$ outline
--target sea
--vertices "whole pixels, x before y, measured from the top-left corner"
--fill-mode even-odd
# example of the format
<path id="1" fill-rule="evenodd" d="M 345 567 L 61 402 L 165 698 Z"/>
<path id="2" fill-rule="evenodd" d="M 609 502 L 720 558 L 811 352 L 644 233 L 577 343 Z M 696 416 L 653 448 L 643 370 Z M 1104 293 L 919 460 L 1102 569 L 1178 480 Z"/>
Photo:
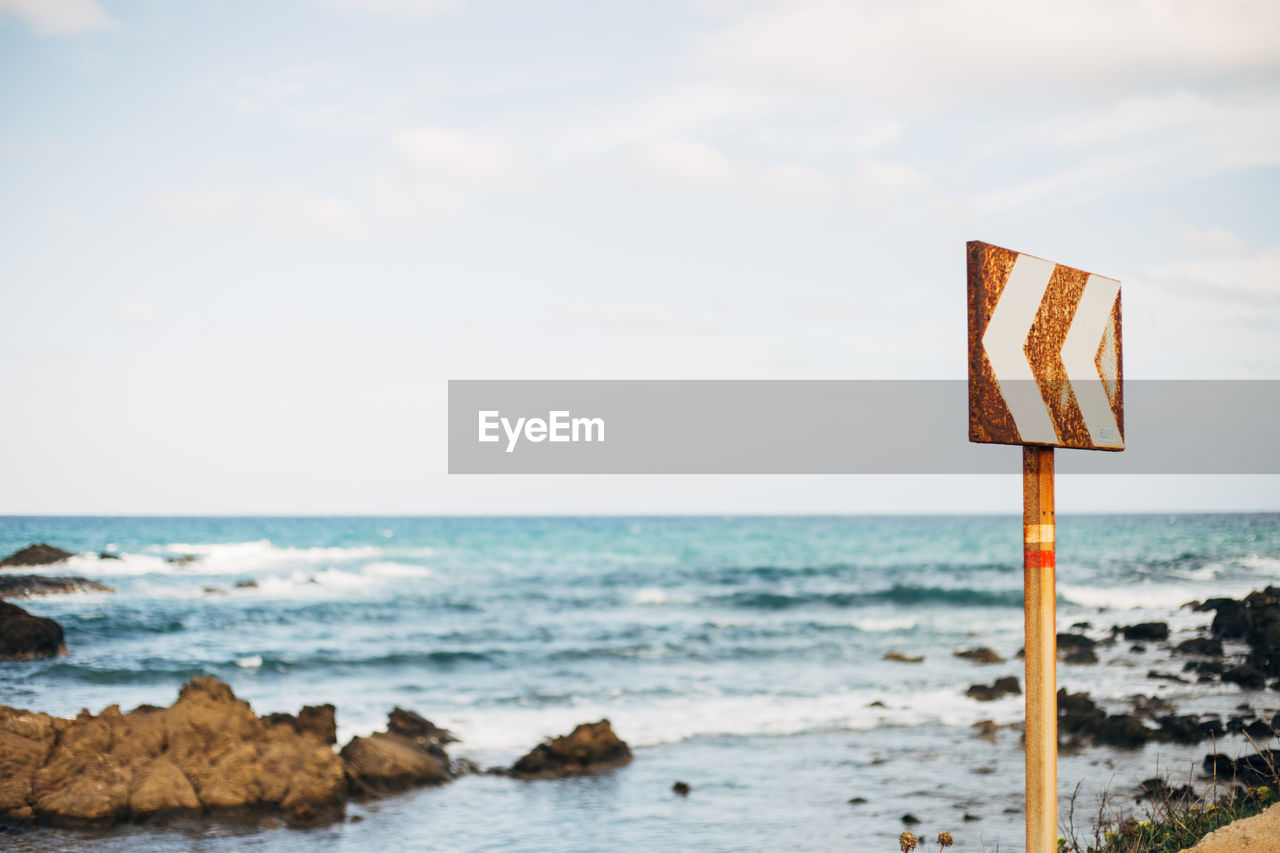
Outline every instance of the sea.
<path id="1" fill-rule="evenodd" d="M 595 776 L 531 782 L 484 774 L 349 807 L 347 821 L 319 829 L 288 829 L 271 819 L 121 826 L 105 832 L 44 829 L 0 835 L 0 845 L 15 850 L 174 851 L 895 851 L 904 828 L 926 841 L 949 830 L 957 851 L 1023 850 L 1022 696 L 981 703 L 964 695 L 969 685 L 1023 672 L 1021 519 L 1012 516 L 652 517 L 606 517 L 0 518 L 0 554 L 45 541 L 79 555 L 46 573 L 83 575 L 115 590 L 26 599 L 17 603 L 64 625 L 69 655 L 51 660 L 0 663 L 0 704 L 63 715 L 173 702 L 182 683 L 204 673 L 223 679 L 260 714 L 333 702 L 341 742 L 382 728 L 396 705 L 416 711 L 459 737 L 450 754 L 487 766 L 507 766 L 543 739 L 605 717 L 635 751 L 631 765 Z M 1058 623 L 1106 641 L 1113 626 L 1167 620 L 1176 643 L 1210 621 L 1184 604 L 1280 583 L 1280 514 L 1063 516 L 1058 519 Z M 1166 649 L 1120 642 L 1102 646 L 1098 665 L 1058 665 L 1059 685 L 1089 692 L 1114 713 L 1140 695 L 1161 696 L 1183 711 L 1232 714 L 1241 703 L 1268 717 L 1280 709 L 1280 692 L 1149 678 L 1181 669 Z M 1060 756 L 1060 814 L 1085 835 L 1102 797 L 1132 807 L 1138 781 L 1160 774 L 1186 782 L 1210 747 L 1152 744 L 1135 751 L 1090 746 Z M 974 646 L 989 646 L 1007 661 L 981 667 L 952 654 Z M 1213 745 L 1220 753 L 1246 751 L 1238 735 Z M 1002 726 L 982 738 L 974 725 L 987 719 Z M 691 786 L 687 797 L 672 793 L 677 780 Z"/>

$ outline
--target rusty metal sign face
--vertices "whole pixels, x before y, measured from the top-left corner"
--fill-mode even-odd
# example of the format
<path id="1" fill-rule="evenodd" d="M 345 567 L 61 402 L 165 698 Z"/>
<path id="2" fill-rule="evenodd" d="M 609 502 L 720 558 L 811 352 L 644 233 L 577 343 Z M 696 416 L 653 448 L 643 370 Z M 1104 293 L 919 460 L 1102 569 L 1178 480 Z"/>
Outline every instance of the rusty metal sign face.
<path id="1" fill-rule="evenodd" d="M 971 442 L 1049 446 L 1116 451 L 1124 448 L 1120 282 L 978 241 L 968 242 L 969 433 Z"/>

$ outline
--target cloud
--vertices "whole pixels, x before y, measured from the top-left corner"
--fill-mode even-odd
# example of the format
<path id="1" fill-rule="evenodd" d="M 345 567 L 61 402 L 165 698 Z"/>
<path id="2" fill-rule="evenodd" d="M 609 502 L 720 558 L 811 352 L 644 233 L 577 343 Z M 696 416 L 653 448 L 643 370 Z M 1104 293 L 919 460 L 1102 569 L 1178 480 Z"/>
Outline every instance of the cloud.
<path id="1" fill-rule="evenodd" d="M 982 86 L 1009 88 L 1011 83 L 1029 85 L 1050 81 L 1072 87 L 1083 85 L 1113 86 L 1122 81 L 1218 78 L 1280 68 L 1274 33 L 1280 30 L 1280 6 L 1270 0 L 1242 0 L 1227 6 L 1202 0 L 1150 0 L 1140 3 L 1116 3 L 1111 0 L 980 0 L 969 4 L 942 0 L 889 4 L 873 0 L 804 0 L 769 4 L 705 39 L 698 58 L 709 69 L 769 82 L 818 87 L 877 99 L 907 97 L 933 99 L 955 93 L 982 95 Z"/>
<path id="2" fill-rule="evenodd" d="M 96 0 L 0 0 L 0 16 L 7 15 L 19 18 L 37 31 L 48 35 L 66 35 L 117 27 L 118 23 L 103 10 Z"/>
<path id="3" fill-rule="evenodd" d="M 821 202 L 834 196 L 836 189 L 835 179 L 813 168 L 797 163 L 758 165 L 735 161 L 710 146 L 700 142 L 685 140 L 664 140 L 642 147 L 639 153 L 639 162 L 644 172 L 671 185 L 739 197 L 774 199 L 804 203 Z"/>
<path id="4" fill-rule="evenodd" d="M 571 325 L 612 332 L 645 333 L 675 333 L 691 335 L 704 335 L 717 331 L 715 326 L 695 316 L 675 311 L 625 307 L 567 306 L 561 313 Z"/>
<path id="5" fill-rule="evenodd" d="M 932 183 L 928 175 L 921 170 L 911 165 L 867 158 L 857 164 L 852 175 L 852 183 L 857 199 L 865 204 L 893 205 L 928 190 Z"/>
<path id="6" fill-rule="evenodd" d="M 163 192 L 152 197 L 155 207 L 164 214 L 176 218 L 223 226 L 249 225 L 257 230 L 293 237 L 316 238 L 351 235 L 363 229 L 362 217 L 349 203 L 336 197 L 311 194 L 291 188 L 278 187 L 263 189 L 198 189 Z"/>
<path id="7" fill-rule="evenodd" d="M 725 196 L 786 202 L 804 205 L 848 201 L 867 206 L 894 206 L 919 195 L 931 186 L 931 180 L 924 172 L 910 165 L 864 157 L 856 160 L 851 171 L 817 169 L 799 161 L 759 164 L 733 159 L 708 144 L 686 140 L 664 140 L 640 148 L 639 161 L 642 172 L 681 189 L 692 189 Z"/>
<path id="8" fill-rule="evenodd" d="M 983 169 L 990 175 L 1010 175 L 1008 184 L 985 189 L 970 200 L 974 210 L 992 213 L 1037 204 L 1075 204 L 1120 193 L 1137 186 L 1185 183 L 1224 172 L 1280 165 L 1280 124 L 1273 119 L 1280 109 L 1280 94 L 1255 92 L 1211 98 L 1185 91 L 1161 97 L 1122 99 L 1102 109 L 1068 113 L 1040 121 L 1018 123 L 1014 117 L 991 127 L 989 141 L 976 152 L 980 158 L 1001 158 L 1000 169 Z M 1054 164 L 1053 170 L 1041 169 L 1017 179 L 1024 157 L 1036 164 Z"/>
<path id="9" fill-rule="evenodd" d="M 327 5 L 347 8 L 402 19 L 420 19 L 458 10 L 463 4 L 458 0 L 320 0 Z"/>
<path id="10" fill-rule="evenodd" d="M 1170 217 L 1164 215 L 1159 218 L 1162 225 L 1177 236 L 1186 246 L 1196 249 L 1205 249 L 1230 254 L 1242 253 L 1246 247 L 1244 240 L 1236 234 L 1218 225 L 1200 228 L 1174 220 Z M 1280 279 L 1276 284 L 1280 288 Z"/>
<path id="11" fill-rule="evenodd" d="M 397 165 L 371 176 L 366 185 L 368 199 L 374 211 L 382 219 L 401 224 L 432 219 L 458 211 L 474 196 L 523 192 L 536 185 L 537 172 L 531 160 L 519 149 L 490 138 L 452 128 L 428 126 L 404 129 L 393 134 L 390 141 Z"/>
<path id="12" fill-rule="evenodd" d="M 396 132 L 389 137 L 392 162 L 355 180 L 356 188 L 348 197 L 284 187 L 191 188 L 154 194 L 154 207 L 166 216 L 221 226 L 246 226 L 262 232 L 302 238 L 349 237 L 379 226 L 403 227 L 425 224 L 460 211 L 474 197 L 522 192 L 536 186 L 537 173 L 530 159 L 516 148 L 476 134 L 443 127 L 417 127 Z"/>
<path id="13" fill-rule="evenodd" d="M 160 328 L 165 325 L 164 317 L 154 305 L 144 300 L 137 298 L 130 298 L 120 303 L 114 312 L 112 318 L 116 325 L 129 329 L 153 329 Z"/>
<path id="14" fill-rule="evenodd" d="M 1273 331 L 1280 333 L 1280 249 L 1245 251 L 1230 257 L 1219 256 L 1164 265 L 1153 265 L 1138 273 L 1141 280 L 1173 292 L 1221 307 L 1243 306 L 1264 310 L 1258 317 L 1269 316 Z"/>

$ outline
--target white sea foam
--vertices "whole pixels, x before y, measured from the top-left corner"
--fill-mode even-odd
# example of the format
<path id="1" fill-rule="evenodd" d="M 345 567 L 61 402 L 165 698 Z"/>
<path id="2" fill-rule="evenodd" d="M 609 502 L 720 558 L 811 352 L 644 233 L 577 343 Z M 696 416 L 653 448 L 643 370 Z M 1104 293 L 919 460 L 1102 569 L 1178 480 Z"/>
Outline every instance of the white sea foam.
<path id="1" fill-rule="evenodd" d="M 330 597 L 337 593 L 401 586 L 408 580 L 429 578 L 432 573 L 427 567 L 391 562 L 374 562 L 358 568 L 327 568 L 314 571 L 299 569 L 286 574 L 273 575 L 261 578 L 256 589 L 245 589 L 244 593 L 274 598 L 321 598 Z"/>
<path id="2" fill-rule="evenodd" d="M 174 574 L 178 567 L 165 561 L 162 557 L 148 554 L 120 554 L 118 559 L 101 559 L 95 554 L 84 554 L 71 557 L 64 562 L 50 568 L 50 573 L 87 576 L 136 576 L 154 574 Z"/>
<path id="3" fill-rule="evenodd" d="M 1203 598 L 1208 595 L 1240 597 L 1251 590 L 1247 583 L 1235 588 L 1211 587 L 1191 584 L 1145 583 L 1136 583 L 1118 587 L 1069 585 L 1058 584 L 1058 593 L 1070 602 L 1092 608 L 1116 610 L 1147 609 L 1167 611 L 1175 611 L 1186 602 Z"/>
<path id="4" fill-rule="evenodd" d="M 835 730 L 867 731 L 883 726 L 913 726 L 930 725 L 967 726 L 985 718 L 1002 724 L 1020 720 L 1023 707 L 1021 696 L 979 704 L 966 699 L 957 687 L 896 694 L 883 690 L 858 690 L 820 696 L 751 695 L 737 696 L 713 695 L 653 699 L 622 696 L 608 701 L 585 701 L 551 707 L 473 709 L 460 706 L 454 713 L 445 712 L 435 721 L 459 735 L 471 753 L 505 757 L 518 755 L 545 737 L 569 732 L 579 722 L 607 717 L 614 727 L 634 747 L 652 746 L 700 737 L 731 736 L 784 736 L 814 731 Z M 873 701 L 882 701 L 886 707 L 870 707 Z M 354 729 L 350 734 L 368 734 Z"/>
<path id="5" fill-rule="evenodd" d="M 430 570 L 425 567 L 398 562 L 394 558 L 419 558 L 432 556 L 435 552 L 430 548 L 385 548 L 373 546 L 296 548 L 274 546 L 266 539 L 248 542 L 206 544 L 190 543 L 173 543 L 152 547 L 141 553 L 117 553 L 119 559 L 101 559 L 95 552 L 74 556 L 64 563 L 66 573 L 92 576 L 180 575 L 255 575 L 283 570 L 293 566 L 333 567 L 368 561 L 374 575 L 425 576 Z"/>
<path id="6" fill-rule="evenodd" d="M 432 573 L 428 567 L 391 561 L 371 562 L 362 568 L 362 573 L 367 576 L 376 577 L 398 578 L 415 577 L 429 577 Z"/>
<path id="7" fill-rule="evenodd" d="M 239 667 L 246 669 L 256 669 L 261 667 L 263 663 L 263 658 L 259 655 L 252 655 L 237 659 L 236 662 Z"/>
<path id="8" fill-rule="evenodd" d="M 634 605 L 657 605 L 671 603 L 690 603 L 697 599 L 688 595 L 673 594 L 667 590 L 659 587 L 646 587 L 638 589 L 631 597 L 630 603 Z"/>
<path id="9" fill-rule="evenodd" d="M 853 619 L 850 624 L 862 632 L 884 632 L 914 629 L 919 623 L 919 618 L 906 616 L 887 616 L 885 617 L 868 617 Z"/>
<path id="10" fill-rule="evenodd" d="M 1239 558 L 1238 562 L 1246 568 L 1264 575 L 1280 578 L 1280 558 L 1260 555 L 1248 555 Z"/>

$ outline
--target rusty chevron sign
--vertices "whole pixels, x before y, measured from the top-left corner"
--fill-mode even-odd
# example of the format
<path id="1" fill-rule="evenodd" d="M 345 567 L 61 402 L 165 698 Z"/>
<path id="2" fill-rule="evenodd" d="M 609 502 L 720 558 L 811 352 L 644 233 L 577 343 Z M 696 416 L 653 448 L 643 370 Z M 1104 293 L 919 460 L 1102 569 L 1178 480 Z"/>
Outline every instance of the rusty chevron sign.
<path id="1" fill-rule="evenodd" d="M 969 431 L 972 442 L 1031 445 L 1117 451 L 1124 448 L 1120 282 L 978 241 L 968 242 Z"/>

